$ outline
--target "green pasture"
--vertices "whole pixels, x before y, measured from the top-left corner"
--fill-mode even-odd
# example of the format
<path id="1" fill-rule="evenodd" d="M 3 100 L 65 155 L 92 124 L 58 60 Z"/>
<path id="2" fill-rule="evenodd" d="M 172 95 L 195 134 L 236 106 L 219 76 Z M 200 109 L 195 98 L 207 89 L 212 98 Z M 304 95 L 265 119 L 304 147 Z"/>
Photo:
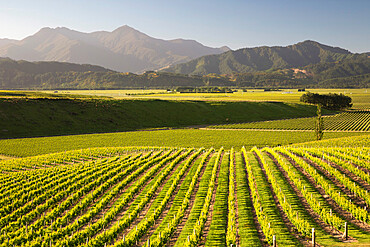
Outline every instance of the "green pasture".
<path id="1" fill-rule="evenodd" d="M 199 101 L 169 101 L 154 99 L 129 99 L 125 100 L 96 98 L 40 98 L 18 97 L 8 98 L 0 98 L 0 139 L 8 138 L 63 135 L 97 133 L 104 133 L 168 127 L 175 128 L 198 125 L 235 123 L 252 121 L 315 116 L 316 108 L 310 105 L 279 102 L 231 102 Z"/>

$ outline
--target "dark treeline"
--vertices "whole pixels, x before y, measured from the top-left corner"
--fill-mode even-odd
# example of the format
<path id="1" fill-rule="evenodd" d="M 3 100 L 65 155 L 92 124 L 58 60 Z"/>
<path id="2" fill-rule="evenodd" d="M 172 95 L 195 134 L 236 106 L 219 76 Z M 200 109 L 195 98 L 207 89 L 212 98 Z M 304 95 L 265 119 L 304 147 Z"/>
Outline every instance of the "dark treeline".
<path id="1" fill-rule="evenodd" d="M 185 93 L 232 93 L 236 91 L 226 87 L 179 87 L 175 89 L 176 92 Z"/>

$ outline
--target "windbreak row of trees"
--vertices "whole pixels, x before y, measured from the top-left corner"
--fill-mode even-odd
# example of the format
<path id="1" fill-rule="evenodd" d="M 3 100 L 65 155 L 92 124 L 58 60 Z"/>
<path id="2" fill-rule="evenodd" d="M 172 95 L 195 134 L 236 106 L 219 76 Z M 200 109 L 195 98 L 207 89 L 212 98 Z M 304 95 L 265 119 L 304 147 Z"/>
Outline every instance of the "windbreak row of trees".
<path id="1" fill-rule="evenodd" d="M 185 93 L 232 93 L 236 91 L 226 87 L 178 87 L 177 89 L 176 87 L 176 92 Z"/>

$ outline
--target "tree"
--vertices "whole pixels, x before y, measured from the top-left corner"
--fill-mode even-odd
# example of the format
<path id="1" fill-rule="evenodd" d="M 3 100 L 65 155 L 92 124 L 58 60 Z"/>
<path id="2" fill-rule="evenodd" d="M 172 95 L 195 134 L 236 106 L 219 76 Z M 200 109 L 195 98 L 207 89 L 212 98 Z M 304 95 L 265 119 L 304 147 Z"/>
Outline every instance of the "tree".
<path id="1" fill-rule="evenodd" d="M 352 99 L 348 96 L 346 96 L 342 94 L 335 94 L 337 93 L 331 94 L 332 93 L 322 95 L 308 92 L 308 93 L 302 95 L 300 99 L 301 102 L 313 104 L 319 104 L 324 108 L 332 110 L 341 110 L 343 109 L 352 107 Z"/>
<path id="2" fill-rule="evenodd" d="M 323 120 L 321 112 L 321 105 L 319 104 L 317 104 L 317 117 L 315 123 L 315 130 L 316 140 L 321 140 L 323 136 Z"/>

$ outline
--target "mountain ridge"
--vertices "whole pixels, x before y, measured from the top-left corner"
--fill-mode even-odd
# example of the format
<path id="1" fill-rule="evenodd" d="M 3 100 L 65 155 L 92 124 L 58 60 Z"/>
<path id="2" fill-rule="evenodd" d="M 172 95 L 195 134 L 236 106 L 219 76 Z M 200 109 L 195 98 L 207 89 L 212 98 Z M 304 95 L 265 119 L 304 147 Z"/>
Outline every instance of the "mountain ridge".
<path id="1" fill-rule="evenodd" d="M 112 31 L 98 31 L 87 33 L 81 32 L 64 27 L 51 28 L 49 27 L 44 27 L 34 34 L 18 41 L 11 40 L 11 41 L 0 39 L 0 57 L 8 57 L 17 60 L 40 61 L 55 61 L 98 65 L 103 67 L 122 72 L 143 72 L 147 70 L 154 70 L 181 62 L 185 62 L 203 55 L 221 53 L 230 48 L 227 47 L 215 48 L 205 46 L 194 40 L 177 39 L 173 40 L 166 40 L 154 38 L 131 27 L 124 25 Z"/>
<path id="2" fill-rule="evenodd" d="M 271 70 L 276 69 L 284 69 L 298 67 L 303 67 L 311 64 L 315 64 L 323 62 L 335 62 L 354 57 L 362 54 L 354 54 L 349 51 L 339 47 L 334 47 L 322 44 L 318 42 L 310 40 L 306 40 L 289 46 L 264 46 L 249 48 L 242 48 L 234 51 L 232 50 L 216 55 L 208 55 L 197 58 L 188 62 L 171 66 L 163 71 L 183 74 L 204 75 L 211 73 L 221 74 L 238 73 L 246 73 Z"/>

